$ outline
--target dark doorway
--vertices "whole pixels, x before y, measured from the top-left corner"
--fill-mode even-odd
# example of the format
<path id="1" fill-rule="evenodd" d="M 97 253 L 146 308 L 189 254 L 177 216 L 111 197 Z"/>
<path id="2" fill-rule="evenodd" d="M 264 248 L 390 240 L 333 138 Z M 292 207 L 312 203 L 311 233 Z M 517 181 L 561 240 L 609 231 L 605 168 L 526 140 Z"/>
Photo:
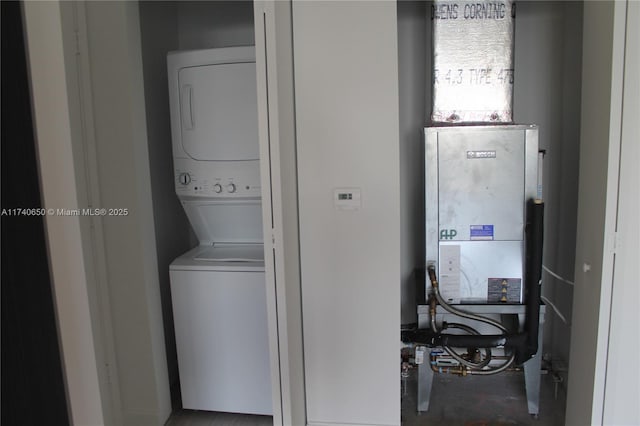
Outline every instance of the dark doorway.
<path id="1" fill-rule="evenodd" d="M 1 425 L 68 425 L 69 421 L 47 255 L 43 218 L 33 209 L 41 208 L 41 199 L 32 121 L 21 7 L 21 2 L 1 1 L 1 8 L 1 209 L 1 343 L 2 347 L 1 366 Z M 20 209 L 27 209 L 25 215 Z"/>

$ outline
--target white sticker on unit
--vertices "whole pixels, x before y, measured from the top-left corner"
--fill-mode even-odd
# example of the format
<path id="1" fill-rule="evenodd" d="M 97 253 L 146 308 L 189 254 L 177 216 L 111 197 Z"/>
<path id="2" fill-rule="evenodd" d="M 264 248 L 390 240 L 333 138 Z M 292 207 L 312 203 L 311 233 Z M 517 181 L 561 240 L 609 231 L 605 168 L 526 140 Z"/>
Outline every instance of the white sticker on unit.
<path id="1" fill-rule="evenodd" d="M 360 188 L 334 188 L 334 205 L 336 209 L 341 210 L 358 210 L 361 206 L 361 192 Z"/>
<path id="2" fill-rule="evenodd" d="M 425 349 L 424 347 L 417 347 L 415 350 L 415 364 L 418 365 L 422 364 L 424 363 L 424 359 Z"/>
<path id="3" fill-rule="evenodd" d="M 440 291 L 441 295 L 446 301 L 459 302 L 460 298 L 460 245 L 440 245 L 439 279 Z"/>

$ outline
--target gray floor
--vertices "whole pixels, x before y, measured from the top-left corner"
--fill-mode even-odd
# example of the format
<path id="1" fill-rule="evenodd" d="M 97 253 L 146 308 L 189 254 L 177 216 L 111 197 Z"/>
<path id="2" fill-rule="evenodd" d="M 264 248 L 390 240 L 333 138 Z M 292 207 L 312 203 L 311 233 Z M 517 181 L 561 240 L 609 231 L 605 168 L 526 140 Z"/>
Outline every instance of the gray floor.
<path id="1" fill-rule="evenodd" d="M 432 391 L 431 406 L 429 412 L 419 414 L 416 410 L 416 384 L 415 371 L 411 371 L 410 377 L 402 382 L 402 426 L 430 425 L 437 426 L 498 426 L 509 425 L 560 426 L 564 424 L 565 395 L 561 387 L 554 398 L 555 389 L 553 381 L 549 375 L 542 375 L 540 414 L 538 419 L 534 419 L 528 414 L 522 371 L 507 372 L 494 376 L 483 377 L 477 376 L 459 377 L 447 375 L 435 375 Z M 177 426 L 272 425 L 272 417 L 186 410 L 176 410 L 165 426 Z"/>
<path id="2" fill-rule="evenodd" d="M 532 425 L 539 426 L 560 426 L 564 424 L 565 395 L 563 390 L 559 388 L 555 399 L 555 386 L 550 375 L 543 375 L 541 382 L 540 413 L 536 420 L 528 414 L 524 383 L 524 374 L 519 371 L 510 371 L 494 376 L 473 376 L 461 377 L 449 375 L 435 375 L 433 384 L 429 412 L 421 413 L 416 412 L 416 382 L 414 373 L 403 383 L 402 416 L 402 425 L 407 426 L 427 425 L 444 426 Z"/>

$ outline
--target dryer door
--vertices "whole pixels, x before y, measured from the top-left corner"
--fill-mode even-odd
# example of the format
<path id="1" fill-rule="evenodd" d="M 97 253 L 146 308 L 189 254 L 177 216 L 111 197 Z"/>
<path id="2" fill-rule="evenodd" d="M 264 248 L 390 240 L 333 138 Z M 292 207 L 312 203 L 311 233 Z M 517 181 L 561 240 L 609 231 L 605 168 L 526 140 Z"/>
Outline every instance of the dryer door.
<path id="1" fill-rule="evenodd" d="M 187 67 L 180 69 L 179 74 L 181 129 L 181 138 L 184 150 L 189 156 L 196 160 L 214 161 L 219 160 L 259 160 L 256 79 L 255 62 L 243 62 Z"/>

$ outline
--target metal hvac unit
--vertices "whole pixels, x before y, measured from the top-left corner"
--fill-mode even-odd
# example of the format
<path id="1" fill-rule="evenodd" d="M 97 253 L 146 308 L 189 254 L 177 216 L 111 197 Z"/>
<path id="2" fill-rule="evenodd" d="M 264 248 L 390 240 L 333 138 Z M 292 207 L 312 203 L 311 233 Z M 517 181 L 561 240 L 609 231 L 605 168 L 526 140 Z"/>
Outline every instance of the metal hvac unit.
<path id="1" fill-rule="evenodd" d="M 428 411 L 433 374 L 488 375 L 500 373 L 516 365 L 523 365 L 529 413 L 537 416 L 539 408 L 541 326 L 546 308 L 540 304 L 540 279 L 542 263 L 543 203 L 539 198 L 539 175 L 538 126 L 513 124 L 513 58 L 515 9 L 512 0 L 489 2 L 435 0 L 431 9 L 433 36 L 433 92 L 431 120 L 433 127 L 424 128 L 425 158 L 425 241 L 426 260 L 425 299 L 417 308 L 418 328 L 402 331 L 402 340 L 413 344 L 415 362 L 418 366 L 418 411 Z"/>
<path id="2" fill-rule="evenodd" d="M 523 365 L 529 412 L 536 416 L 539 410 L 540 358 L 538 352 L 542 338 L 540 326 L 544 319 L 545 308 L 540 305 L 540 278 L 542 258 L 543 203 L 538 198 L 538 127 L 533 125 L 425 127 L 425 240 L 427 267 L 425 286 L 426 302 L 418 307 L 418 329 L 403 331 L 403 341 L 414 343 L 416 363 L 418 367 L 418 411 L 428 411 L 434 373 L 448 373 L 462 376 L 498 374 L 515 365 Z"/>
<path id="3" fill-rule="evenodd" d="M 440 293 L 448 303 L 524 303 L 523 281 L 524 274 L 526 203 L 537 195 L 538 133 L 537 126 L 508 125 L 500 126 L 433 127 L 425 129 L 425 141 L 426 259 L 435 262 L 439 275 Z"/>

